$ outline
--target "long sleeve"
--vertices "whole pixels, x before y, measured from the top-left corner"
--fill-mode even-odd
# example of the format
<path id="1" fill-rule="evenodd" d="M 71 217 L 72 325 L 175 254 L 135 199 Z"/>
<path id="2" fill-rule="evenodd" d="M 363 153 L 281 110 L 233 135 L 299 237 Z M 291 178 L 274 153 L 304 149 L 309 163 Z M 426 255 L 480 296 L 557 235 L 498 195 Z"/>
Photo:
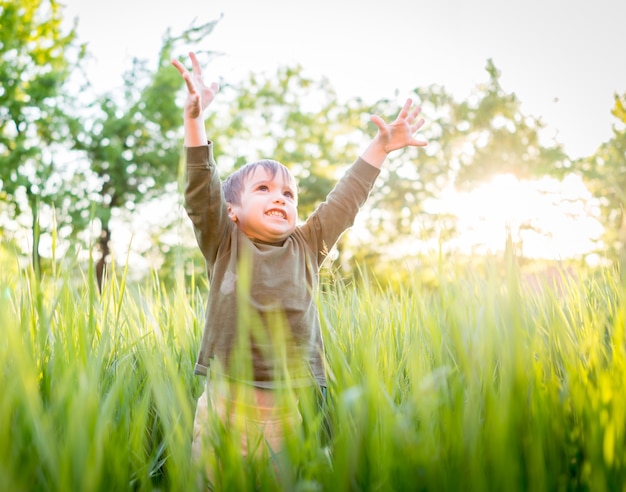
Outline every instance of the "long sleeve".
<path id="1" fill-rule="evenodd" d="M 320 266 L 327 253 L 334 245 L 344 231 L 353 225 L 356 215 L 367 199 L 380 170 L 372 166 L 359 157 L 346 172 L 344 176 L 339 180 L 324 202 L 320 204 L 302 227 L 302 233 L 307 237 L 307 241 L 317 254 L 317 262 Z"/>
<path id="2" fill-rule="evenodd" d="M 214 263 L 221 240 L 229 233 L 232 223 L 228 216 L 227 205 L 223 198 L 220 180 L 214 160 L 212 142 L 205 146 L 185 148 L 187 165 L 186 166 L 185 208 L 194 228 L 194 232 L 201 251 L 209 266 Z"/>

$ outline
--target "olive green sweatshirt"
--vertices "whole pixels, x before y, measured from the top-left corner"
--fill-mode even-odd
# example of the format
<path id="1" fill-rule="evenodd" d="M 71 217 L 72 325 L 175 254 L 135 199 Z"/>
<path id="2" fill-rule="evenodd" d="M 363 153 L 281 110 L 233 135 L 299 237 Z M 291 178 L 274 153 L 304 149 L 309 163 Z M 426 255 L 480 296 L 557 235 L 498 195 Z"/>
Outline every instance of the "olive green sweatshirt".
<path id="1" fill-rule="evenodd" d="M 344 231 L 352 225 L 359 209 L 368 197 L 379 170 L 360 158 L 354 162 L 327 197 L 303 224 L 299 225 L 287 239 L 275 245 L 249 239 L 229 217 L 213 155 L 212 142 L 206 146 L 186 148 L 187 180 L 185 195 L 186 210 L 192 222 L 197 242 L 205 260 L 209 284 L 209 292 L 205 315 L 205 325 L 195 371 L 199 375 L 207 375 L 209 367 L 260 387 L 275 388 L 286 372 L 293 379 L 326 386 L 324 354 L 319 315 L 315 300 L 319 270 L 328 253 Z M 249 367 L 247 375 L 236 372 L 239 367 Z M 308 376 L 303 376 L 304 367 Z"/>

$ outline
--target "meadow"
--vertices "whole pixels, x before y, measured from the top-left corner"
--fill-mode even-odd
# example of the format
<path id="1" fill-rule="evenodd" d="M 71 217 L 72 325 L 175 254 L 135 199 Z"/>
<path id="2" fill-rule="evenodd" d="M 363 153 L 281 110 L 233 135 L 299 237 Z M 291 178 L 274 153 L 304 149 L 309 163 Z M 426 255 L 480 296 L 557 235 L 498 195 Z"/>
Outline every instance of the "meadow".
<path id="1" fill-rule="evenodd" d="M 529 289 L 513 257 L 504 260 L 456 267 L 453 261 L 424 263 L 393 286 L 373 279 L 347 282 L 326 274 L 320 298 L 330 378 L 327 419 L 311 418 L 307 428 L 289 437 L 286 466 L 277 478 L 267 467 L 239 458 L 235 451 L 224 448 L 217 490 L 424 491 L 473 490 L 521 491 L 626 490 L 626 353 L 625 349 L 626 291 L 616 268 L 581 269 L 555 287 L 550 281 Z M 190 462 L 190 440 L 195 403 L 204 383 L 192 373 L 201 330 L 206 286 L 181 281 L 166 287 L 155 272 L 143 282 L 130 282 L 123 266 L 107 279 L 102 294 L 96 289 L 92 271 L 72 264 L 49 269 L 38 281 L 31 270 L 5 252 L 0 259 L 0 369 L 3 381 L 0 402 L 0 491 L 195 490 L 194 470 Z"/>

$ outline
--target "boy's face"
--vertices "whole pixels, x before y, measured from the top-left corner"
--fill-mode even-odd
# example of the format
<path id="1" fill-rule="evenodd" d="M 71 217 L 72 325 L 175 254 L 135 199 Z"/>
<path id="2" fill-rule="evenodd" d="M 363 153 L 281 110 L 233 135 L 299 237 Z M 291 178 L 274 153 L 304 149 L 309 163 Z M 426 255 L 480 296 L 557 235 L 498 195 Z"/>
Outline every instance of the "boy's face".
<path id="1" fill-rule="evenodd" d="M 285 181 L 280 172 L 273 177 L 263 167 L 258 166 L 245 181 L 239 205 L 229 204 L 229 216 L 242 230 L 249 238 L 271 243 L 283 241 L 295 230 L 297 217 L 297 193 L 292 182 Z"/>

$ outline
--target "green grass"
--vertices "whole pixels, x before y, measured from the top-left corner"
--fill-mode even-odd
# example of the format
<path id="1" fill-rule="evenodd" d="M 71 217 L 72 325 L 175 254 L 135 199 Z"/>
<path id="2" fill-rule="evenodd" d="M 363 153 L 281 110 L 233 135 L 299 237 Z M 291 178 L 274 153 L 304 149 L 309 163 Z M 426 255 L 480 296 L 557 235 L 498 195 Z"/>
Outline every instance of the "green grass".
<path id="1" fill-rule="evenodd" d="M 224 448 L 224 471 L 218 480 L 225 490 L 508 490 L 626 490 L 626 349 L 624 338 L 626 303 L 619 273 L 609 268 L 580 275 L 559 291 L 547 285 L 540 291 L 526 289 L 512 261 L 498 269 L 485 266 L 480 275 L 466 267 L 423 266 L 401 284 L 388 289 L 363 280 L 358 286 L 328 280 L 320 297 L 330 378 L 328 410 L 333 435 L 327 440 L 320 437 L 323 421 L 315 415 L 305 430 L 290 437 L 288 444 L 288 466 L 278 479 L 259 465 L 239 459 L 236 454 Z M 0 368 L 3 384 L 0 402 L 0 491 L 193 490 L 195 471 L 190 463 L 190 441 L 195 401 L 202 390 L 202 381 L 192 375 L 202 325 L 204 297 L 203 288 L 179 284 L 165 287 L 156 275 L 138 285 L 128 285 L 124 271 L 108 279 L 102 296 L 97 291 L 92 273 L 69 263 L 38 281 L 11 256 L 0 257 Z"/>

